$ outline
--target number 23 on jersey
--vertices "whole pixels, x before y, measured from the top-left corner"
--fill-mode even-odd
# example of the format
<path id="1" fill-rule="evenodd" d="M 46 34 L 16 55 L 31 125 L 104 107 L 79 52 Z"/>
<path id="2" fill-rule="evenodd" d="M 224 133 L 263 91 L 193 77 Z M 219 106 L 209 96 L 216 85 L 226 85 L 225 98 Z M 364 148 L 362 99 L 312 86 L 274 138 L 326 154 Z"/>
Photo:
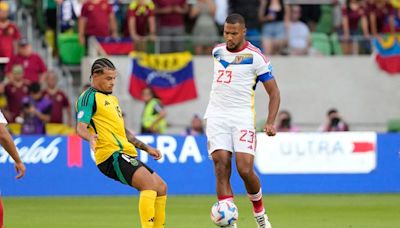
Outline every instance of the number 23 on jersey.
<path id="1" fill-rule="evenodd" d="M 226 70 L 218 70 L 218 76 L 216 82 L 219 83 L 224 83 L 229 84 L 231 82 L 232 78 L 232 71 Z"/>

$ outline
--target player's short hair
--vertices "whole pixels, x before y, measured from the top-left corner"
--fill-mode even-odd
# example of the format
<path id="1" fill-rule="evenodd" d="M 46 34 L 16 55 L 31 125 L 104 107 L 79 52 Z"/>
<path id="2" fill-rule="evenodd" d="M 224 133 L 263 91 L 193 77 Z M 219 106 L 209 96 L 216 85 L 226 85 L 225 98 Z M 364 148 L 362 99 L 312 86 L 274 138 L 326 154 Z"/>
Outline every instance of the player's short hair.
<path id="1" fill-rule="evenodd" d="M 93 74 L 103 74 L 104 72 L 104 70 L 116 70 L 115 66 L 114 65 L 109 59 L 105 58 L 99 58 L 101 59 L 97 59 L 93 64 L 91 68 L 91 76 L 93 76 Z"/>
<path id="2" fill-rule="evenodd" d="M 244 25 L 245 25 L 245 20 L 243 16 L 239 14 L 235 13 L 233 14 L 231 14 L 226 18 L 225 23 L 234 24 L 238 23 Z"/>

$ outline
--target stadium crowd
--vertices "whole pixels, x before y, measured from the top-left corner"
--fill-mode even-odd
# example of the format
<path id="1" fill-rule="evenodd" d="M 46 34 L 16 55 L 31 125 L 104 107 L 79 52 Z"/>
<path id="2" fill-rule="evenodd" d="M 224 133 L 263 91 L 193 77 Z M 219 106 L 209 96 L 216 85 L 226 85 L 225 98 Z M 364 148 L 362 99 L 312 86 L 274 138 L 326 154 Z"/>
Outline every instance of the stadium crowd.
<path id="1" fill-rule="evenodd" d="M 352 54 L 366 54 L 371 52 L 370 39 L 381 34 L 400 32 L 400 6 L 397 1 L 383 0 L 333 0 L 328 4 L 315 5 L 309 4 L 298 5 L 281 0 L 136 0 L 130 2 L 98 0 L 67 0 L 27 1 L 1 0 L 0 5 L 0 108 L 10 123 L 24 123 L 28 114 L 34 116 L 36 122 L 63 123 L 72 126 L 70 102 L 64 92 L 57 88 L 57 74 L 49 70 L 45 63 L 22 33 L 14 21 L 18 9 L 27 7 L 37 21 L 35 25 L 45 24 L 42 28 L 47 45 L 52 46 L 56 50 L 56 37 L 62 34 L 77 34 L 82 45 L 88 45 L 88 38 L 92 36 L 118 39 L 124 37 L 131 38 L 136 50 L 154 52 L 154 42 L 160 42 L 160 52 L 166 53 L 190 50 L 196 54 L 209 54 L 214 44 L 221 40 L 223 21 L 229 13 L 240 13 L 245 17 L 247 24 L 247 36 L 250 41 L 260 48 L 268 55 L 315 55 Z M 42 110 L 38 107 L 26 109 L 30 100 L 48 99 L 51 106 Z M 39 94 L 34 99 L 31 94 L 35 89 Z M 43 12 L 41 19 L 36 17 L 37 12 Z"/>
<path id="2" fill-rule="evenodd" d="M 358 53 L 363 54 L 372 52 L 369 43 L 371 38 L 380 34 L 396 32 L 400 31 L 400 7 L 396 1 L 386 0 L 331 0 L 319 5 L 311 4 L 295 5 L 296 1 L 271 0 L 134 0 L 130 2 L 111 0 L 47 0 L 36 4 L 31 3 L 34 10 L 43 10 L 45 17 L 43 21 L 47 41 L 49 45 L 55 46 L 55 31 L 62 33 L 79 33 L 79 41 L 87 46 L 89 36 L 118 38 L 127 37 L 132 39 L 137 50 L 152 51 L 151 47 L 154 41 L 160 42 L 160 52 L 172 52 L 190 49 L 196 54 L 207 54 L 216 42 L 221 40 L 223 21 L 229 13 L 239 13 L 245 17 L 248 27 L 247 36 L 252 43 L 261 48 L 269 55 L 280 54 L 302 55 L 309 54 L 349 54 Z M 328 52 L 326 45 L 334 46 L 338 44 L 340 51 L 332 47 Z"/>

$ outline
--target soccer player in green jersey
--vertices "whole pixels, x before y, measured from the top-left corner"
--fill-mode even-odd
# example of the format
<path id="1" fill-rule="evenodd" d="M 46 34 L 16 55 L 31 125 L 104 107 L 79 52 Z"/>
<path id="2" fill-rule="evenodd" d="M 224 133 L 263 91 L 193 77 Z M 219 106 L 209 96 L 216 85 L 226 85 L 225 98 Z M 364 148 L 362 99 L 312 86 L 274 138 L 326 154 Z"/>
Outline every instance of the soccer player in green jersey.
<path id="1" fill-rule="evenodd" d="M 103 174 L 124 184 L 130 185 L 140 191 L 139 206 L 140 219 L 143 228 L 160 228 L 165 226 L 165 216 L 166 194 L 167 184 L 153 170 L 143 163 L 137 158 L 138 154 L 136 148 L 146 152 L 157 160 L 161 158 L 162 156 L 159 150 L 145 144 L 136 138 L 125 129 L 122 112 L 117 99 L 112 93 L 117 75 L 116 69 L 112 62 L 104 57 L 96 60 L 93 64 L 91 70 L 91 86 L 81 94 L 77 102 L 77 133 L 84 139 L 89 141 L 91 149 L 95 152 L 95 161 L 99 169 Z"/>

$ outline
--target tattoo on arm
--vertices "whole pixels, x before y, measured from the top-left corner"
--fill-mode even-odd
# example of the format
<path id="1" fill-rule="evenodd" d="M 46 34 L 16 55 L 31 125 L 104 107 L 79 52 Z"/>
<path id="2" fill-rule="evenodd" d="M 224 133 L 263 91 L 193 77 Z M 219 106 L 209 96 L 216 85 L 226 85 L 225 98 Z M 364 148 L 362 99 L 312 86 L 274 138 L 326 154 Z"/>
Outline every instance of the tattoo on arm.
<path id="1" fill-rule="evenodd" d="M 139 140 L 134 136 L 126 129 L 125 129 L 127 137 L 129 142 L 131 143 L 137 148 L 141 150 L 147 151 L 148 147 L 146 144 Z"/>

